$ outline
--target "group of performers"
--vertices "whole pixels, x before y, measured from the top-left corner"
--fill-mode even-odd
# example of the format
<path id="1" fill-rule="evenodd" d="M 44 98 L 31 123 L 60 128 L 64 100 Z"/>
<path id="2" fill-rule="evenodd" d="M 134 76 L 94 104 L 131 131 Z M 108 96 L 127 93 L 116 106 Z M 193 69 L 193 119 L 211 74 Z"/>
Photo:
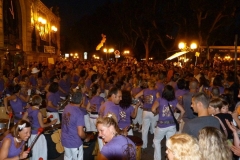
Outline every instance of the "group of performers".
<path id="1" fill-rule="evenodd" d="M 1 141 L 0 146 L 0 160 L 11 159 L 24 159 L 28 157 L 33 160 L 41 159 L 48 160 L 48 155 L 47 141 L 44 134 L 39 134 L 39 128 L 47 129 L 57 124 L 61 124 L 61 143 L 64 148 L 64 160 L 72 159 L 83 160 L 83 143 L 89 141 L 91 136 L 86 133 L 90 131 L 94 134 L 98 134 L 99 150 L 98 159 L 136 159 L 136 152 L 135 145 L 126 135 L 133 135 L 132 129 L 130 129 L 131 119 L 136 117 L 140 103 L 133 107 L 131 92 L 126 90 L 122 91 L 120 87 L 109 87 L 108 94 L 103 93 L 99 83 L 99 76 L 91 70 L 85 73 L 83 84 L 80 78 L 82 72 L 77 72 L 79 76 L 70 78 L 77 83 L 69 83 L 69 75 L 65 72 L 60 72 L 60 80 L 56 74 L 50 78 L 48 83 L 43 85 L 44 79 L 38 77 L 40 70 L 33 68 L 30 76 L 22 75 L 19 79 L 19 83 L 10 85 L 2 93 L 4 96 L 3 104 L 7 114 L 14 114 L 13 118 L 14 124 Z M 31 149 L 26 149 L 32 144 Z M 30 80 L 35 82 L 31 84 Z"/>

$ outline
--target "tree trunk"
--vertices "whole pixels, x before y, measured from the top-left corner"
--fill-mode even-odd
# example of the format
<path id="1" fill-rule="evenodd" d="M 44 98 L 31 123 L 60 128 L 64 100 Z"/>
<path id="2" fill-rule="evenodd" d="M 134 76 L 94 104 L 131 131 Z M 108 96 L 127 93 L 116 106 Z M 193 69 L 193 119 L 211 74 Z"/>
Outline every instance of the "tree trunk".
<path id="1" fill-rule="evenodd" d="M 149 60 L 149 41 L 147 40 L 144 44 L 145 50 L 146 62 L 150 61 Z"/>

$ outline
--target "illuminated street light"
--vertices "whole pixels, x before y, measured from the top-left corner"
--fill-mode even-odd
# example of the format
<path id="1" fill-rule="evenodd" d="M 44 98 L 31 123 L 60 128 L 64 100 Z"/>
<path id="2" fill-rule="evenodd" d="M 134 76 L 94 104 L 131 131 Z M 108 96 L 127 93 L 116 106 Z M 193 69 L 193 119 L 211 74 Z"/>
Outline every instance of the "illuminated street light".
<path id="1" fill-rule="evenodd" d="M 190 47 L 185 44 L 187 43 L 181 42 L 180 42 L 178 46 L 178 48 L 182 51 L 186 51 L 191 52 L 197 48 L 197 44 L 196 43 L 192 43 L 191 42 Z"/>
<path id="2" fill-rule="evenodd" d="M 122 53 L 126 54 L 130 54 L 130 51 L 128 50 L 126 50 Z"/>
<path id="3" fill-rule="evenodd" d="M 180 42 L 178 46 L 178 48 L 182 50 L 183 49 L 186 47 L 186 43 Z"/>
<path id="4" fill-rule="evenodd" d="M 108 56 L 107 55 L 114 52 L 114 49 L 112 48 L 104 48 L 103 51 L 104 52 L 106 53 L 106 59 Z"/>

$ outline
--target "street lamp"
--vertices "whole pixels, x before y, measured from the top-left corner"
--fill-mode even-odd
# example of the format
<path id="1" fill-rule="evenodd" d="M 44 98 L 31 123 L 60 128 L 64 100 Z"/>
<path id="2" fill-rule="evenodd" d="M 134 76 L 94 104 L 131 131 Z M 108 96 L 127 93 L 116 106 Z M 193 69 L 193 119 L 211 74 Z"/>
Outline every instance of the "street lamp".
<path id="1" fill-rule="evenodd" d="M 192 43 L 191 42 L 190 47 L 185 44 L 187 43 L 181 42 L 180 42 L 178 46 L 178 48 L 182 51 L 186 51 L 190 52 L 194 51 L 197 47 L 197 44 L 196 43 Z"/>
<path id="2" fill-rule="evenodd" d="M 183 60 L 182 58 L 183 62 L 187 62 L 188 61 L 186 57 L 186 53 L 189 52 L 193 52 L 196 48 L 197 50 L 197 44 L 195 43 L 191 43 L 189 48 L 189 46 L 186 46 L 188 45 L 184 42 L 180 42 L 178 46 L 179 49 L 183 52 L 185 52 L 185 56 Z M 195 54 L 196 57 L 195 66 L 197 62 L 197 56 L 198 58 L 199 54 Z"/>
<path id="3" fill-rule="evenodd" d="M 129 50 L 125 50 L 123 53 L 126 55 L 130 54 L 130 51 Z"/>
<path id="4" fill-rule="evenodd" d="M 106 57 L 108 60 L 107 56 L 108 57 L 107 55 L 110 53 L 113 53 L 114 51 L 114 49 L 112 48 L 104 48 L 103 51 L 104 52 L 106 53 Z"/>

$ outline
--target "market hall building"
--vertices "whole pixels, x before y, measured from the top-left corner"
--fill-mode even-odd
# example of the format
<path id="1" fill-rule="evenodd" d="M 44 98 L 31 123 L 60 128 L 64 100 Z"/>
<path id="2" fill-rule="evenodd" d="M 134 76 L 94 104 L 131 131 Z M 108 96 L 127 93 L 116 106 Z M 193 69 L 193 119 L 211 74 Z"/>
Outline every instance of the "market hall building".
<path id="1" fill-rule="evenodd" d="M 0 69 L 2 69 L 8 65 L 12 68 L 16 68 L 21 65 L 24 65 L 28 67 L 29 63 L 34 62 L 43 61 L 47 63 L 50 59 L 54 61 L 60 56 L 60 18 L 58 14 L 58 10 L 52 7 L 50 9 L 43 4 L 40 0 L 0 0 Z"/>

